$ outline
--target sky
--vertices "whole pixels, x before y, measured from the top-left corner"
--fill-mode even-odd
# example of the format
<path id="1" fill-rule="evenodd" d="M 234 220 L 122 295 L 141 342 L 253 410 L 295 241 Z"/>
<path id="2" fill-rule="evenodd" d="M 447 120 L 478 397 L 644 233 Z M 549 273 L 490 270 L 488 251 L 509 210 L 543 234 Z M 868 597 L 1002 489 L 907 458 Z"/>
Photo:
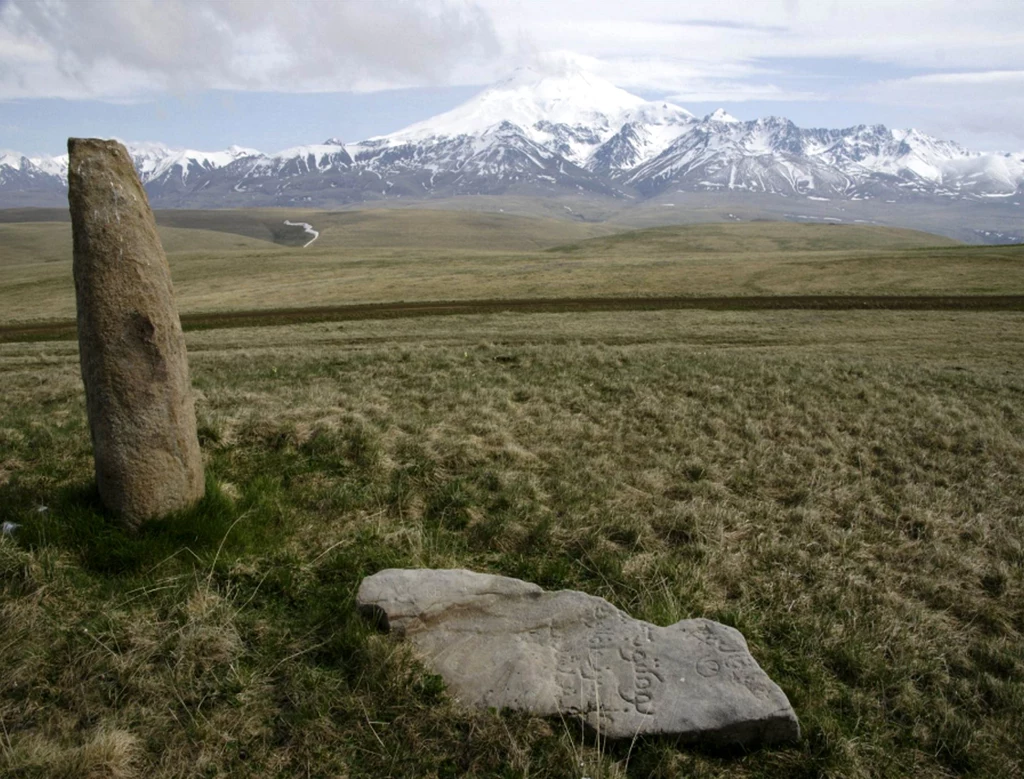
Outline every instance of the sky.
<path id="1" fill-rule="evenodd" d="M 0 0 L 0 148 L 32 155 L 63 153 L 67 136 L 102 136 L 210 151 L 236 145 L 272 152 L 333 137 L 353 142 L 395 130 L 451 108 L 521 65 L 569 59 L 599 76 L 649 99 L 668 99 L 702 116 L 721 106 L 742 120 L 780 114 L 805 127 L 844 127 L 863 123 L 916 128 L 980 151 L 1024 151 L 1024 2 L 1020 0 L 551 0 L 59 0 Z"/>

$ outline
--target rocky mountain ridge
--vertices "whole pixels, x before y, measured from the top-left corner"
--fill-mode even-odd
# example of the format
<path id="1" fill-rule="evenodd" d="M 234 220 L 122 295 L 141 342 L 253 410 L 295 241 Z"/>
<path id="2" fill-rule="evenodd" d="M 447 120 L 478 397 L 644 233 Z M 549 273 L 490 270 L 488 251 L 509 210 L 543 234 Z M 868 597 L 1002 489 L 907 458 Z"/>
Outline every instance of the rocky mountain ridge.
<path id="1" fill-rule="evenodd" d="M 781 116 L 742 122 L 721 110 L 701 118 L 667 101 L 648 101 L 577 69 L 553 74 L 524 69 L 448 112 L 387 135 L 347 144 L 336 139 L 268 154 L 236 146 L 217 152 L 171 149 L 158 144 L 129 145 L 130 151 L 154 207 L 332 206 L 385 200 L 496 194 L 548 196 L 583 193 L 640 201 L 673 192 L 738 192 L 824 200 L 879 200 L 887 203 L 923 200 L 1012 200 L 1024 196 L 1024 153 L 981 154 L 916 131 L 864 125 L 841 129 L 803 129 Z M 66 193 L 67 155 L 31 158 L 10 153 L 0 157 L 0 207 L 60 204 Z"/>

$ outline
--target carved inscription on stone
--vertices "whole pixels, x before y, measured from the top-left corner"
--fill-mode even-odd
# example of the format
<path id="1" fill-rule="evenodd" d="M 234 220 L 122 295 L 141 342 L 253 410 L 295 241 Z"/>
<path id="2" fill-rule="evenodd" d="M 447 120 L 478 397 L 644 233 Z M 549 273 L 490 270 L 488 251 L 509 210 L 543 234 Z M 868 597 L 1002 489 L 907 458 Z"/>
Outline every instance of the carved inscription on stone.
<path id="1" fill-rule="evenodd" d="M 385 622 L 413 642 L 426 663 L 446 680 L 451 693 L 468 705 L 526 710 L 544 716 L 579 716 L 606 736 L 628 738 L 640 734 L 670 733 L 717 743 L 781 742 L 799 739 L 799 725 L 785 695 L 758 666 L 739 631 L 705 619 L 687 620 L 665 628 L 633 619 L 604 600 L 576 591 L 545 592 L 535 585 L 518 580 L 463 571 L 403 570 L 391 569 L 366 578 L 356 597 L 361 608 L 386 617 Z"/>

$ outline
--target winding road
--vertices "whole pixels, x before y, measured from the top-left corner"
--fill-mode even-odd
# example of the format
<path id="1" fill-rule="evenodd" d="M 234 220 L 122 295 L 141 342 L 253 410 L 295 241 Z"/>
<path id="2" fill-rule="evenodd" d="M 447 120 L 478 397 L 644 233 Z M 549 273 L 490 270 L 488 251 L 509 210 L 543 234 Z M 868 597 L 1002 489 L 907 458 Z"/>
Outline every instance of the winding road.
<path id="1" fill-rule="evenodd" d="M 303 227 L 305 233 L 313 236 L 309 241 L 304 244 L 302 248 L 306 248 L 315 241 L 316 241 L 319 236 L 319 232 L 314 229 L 309 223 L 299 222 L 293 222 L 288 220 L 284 220 L 284 224 L 288 226 L 299 227 Z"/>

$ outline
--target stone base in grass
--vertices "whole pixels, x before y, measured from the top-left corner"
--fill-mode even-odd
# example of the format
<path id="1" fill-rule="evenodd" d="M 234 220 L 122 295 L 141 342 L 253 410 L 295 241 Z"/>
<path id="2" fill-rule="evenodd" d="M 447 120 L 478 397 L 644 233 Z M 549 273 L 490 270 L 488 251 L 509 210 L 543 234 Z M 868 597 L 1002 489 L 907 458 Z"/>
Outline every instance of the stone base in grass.
<path id="1" fill-rule="evenodd" d="M 536 585 L 516 579 L 461 570 L 388 569 L 363 579 L 356 599 L 360 608 L 412 642 L 427 666 L 444 678 L 451 693 L 468 706 L 518 709 L 542 716 L 580 716 L 604 737 L 617 738 L 662 734 L 718 745 L 752 745 L 797 741 L 801 735 L 797 718 L 785 694 L 759 667 L 738 630 L 706 619 L 690 619 L 664 628 L 634 619 L 601 598 L 576 591 L 546 592 Z"/>

